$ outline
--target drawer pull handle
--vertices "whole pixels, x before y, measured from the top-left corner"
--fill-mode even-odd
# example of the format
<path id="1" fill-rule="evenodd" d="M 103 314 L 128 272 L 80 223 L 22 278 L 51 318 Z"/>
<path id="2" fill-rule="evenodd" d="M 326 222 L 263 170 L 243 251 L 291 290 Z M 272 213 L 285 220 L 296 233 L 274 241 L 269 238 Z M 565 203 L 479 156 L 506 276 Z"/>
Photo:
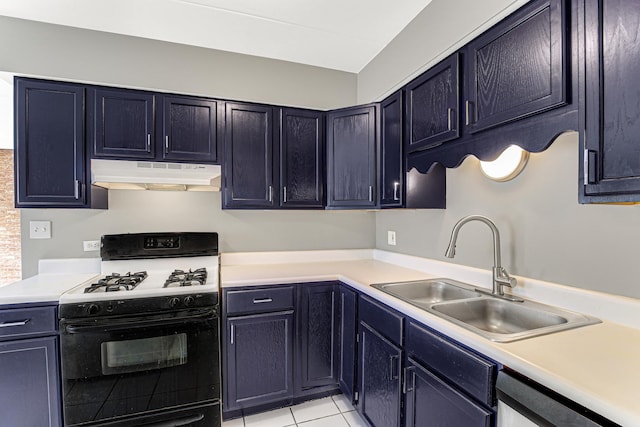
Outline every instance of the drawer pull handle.
<path id="1" fill-rule="evenodd" d="M 253 301 L 254 304 L 267 303 L 273 302 L 273 299 L 271 298 L 254 298 Z"/>
<path id="2" fill-rule="evenodd" d="M 8 322 L 4 322 L 0 324 L 0 328 L 8 327 L 23 326 L 27 324 L 31 319 L 24 319 L 26 320 Z"/>

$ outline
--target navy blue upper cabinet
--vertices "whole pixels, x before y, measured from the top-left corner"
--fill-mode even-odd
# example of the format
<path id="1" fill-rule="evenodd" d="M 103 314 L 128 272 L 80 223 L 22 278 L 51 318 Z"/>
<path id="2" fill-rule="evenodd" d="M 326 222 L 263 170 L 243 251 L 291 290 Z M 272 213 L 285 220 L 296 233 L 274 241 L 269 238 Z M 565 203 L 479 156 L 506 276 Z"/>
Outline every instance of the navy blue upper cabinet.
<path id="1" fill-rule="evenodd" d="M 297 318 L 298 344 L 299 348 L 298 355 L 296 395 L 300 395 L 307 391 L 317 392 L 319 387 L 327 386 L 331 389 L 335 389 L 338 382 L 338 306 L 337 283 L 330 282 L 328 283 L 309 283 L 301 285 L 298 290 Z"/>
<path id="2" fill-rule="evenodd" d="M 402 91 L 398 91 L 380 103 L 380 165 L 379 169 L 380 177 L 380 207 L 403 207 L 404 180 L 403 133 L 403 114 Z"/>
<path id="3" fill-rule="evenodd" d="M 154 123 L 155 105 L 155 97 L 153 93 L 123 89 L 109 88 L 96 88 L 89 91 L 92 99 L 91 118 L 93 149 L 93 156 L 101 158 L 119 158 L 154 159 L 156 154 Z"/>
<path id="4" fill-rule="evenodd" d="M 71 84 L 16 78 L 15 83 L 15 203 L 17 208 L 53 208 L 106 207 L 106 202 L 105 191 L 97 191 L 93 198 L 86 165 L 85 150 L 85 90 L 83 86 Z"/>
<path id="5" fill-rule="evenodd" d="M 218 162 L 218 144 L 222 127 L 218 125 L 222 106 L 220 102 L 213 99 L 154 93 L 134 90 L 96 87 L 89 89 L 90 117 L 90 138 L 93 143 L 93 157 L 132 160 L 147 160 L 214 163 Z"/>
<path id="6" fill-rule="evenodd" d="M 640 71 L 640 10 L 635 2 L 619 0 L 585 0 L 584 37 L 586 42 L 585 57 L 586 104 L 581 149 L 580 202 L 640 202 L 640 87 L 637 82 Z"/>
<path id="7" fill-rule="evenodd" d="M 275 190 L 273 156 L 273 111 L 271 106 L 227 102 L 226 107 L 226 116 L 224 160 L 223 208 L 271 208 L 276 206 L 275 197 Z"/>
<path id="8" fill-rule="evenodd" d="M 376 206 L 376 110 L 375 106 L 361 106 L 329 112 L 327 116 L 327 155 L 328 159 L 327 182 L 328 193 L 327 208 L 372 208 Z"/>
<path id="9" fill-rule="evenodd" d="M 531 2 L 470 43 L 467 49 L 468 58 L 467 83 L 465 90 L 465 121 L 472 133 L 477 132 L 563 105 L 567 103 L 568 72 L 567 49 L 567 25 L 565 0 L 547 0 Z"/>
<path id="10" fill-rule="evenodd" d="M 214 163 L 218 161 L 218 119 L 219 101 L 208 99 L 169 95 L 163 95 L 162 100 L 163 107 L 162 112 L 162 158 L 166 160 L 210 162 Z"/>
<path id="11" fill-rule="evenodd" d="M 457 138 L 460 134 L 459 122 L 460 90 L 459 80 L 460 66 L 460 55 L 456 53 L 432 68 L 406 86 L 406 108 L 407 116 L 405 121 L 406 131 L 406 147 L 408 153 L 432 147 Z"/>
<path id="12" fill-rule="evenodd" d="M 286 108 L 281 108 L 280 113 L 280 142 L 279 149 L 280 177 L 279 206 L 285 208 L 323 208 L 325 203 L 324 184 L 324 166 L 325 162 L 324 147 L 324 113 L 317 111 Z"/>

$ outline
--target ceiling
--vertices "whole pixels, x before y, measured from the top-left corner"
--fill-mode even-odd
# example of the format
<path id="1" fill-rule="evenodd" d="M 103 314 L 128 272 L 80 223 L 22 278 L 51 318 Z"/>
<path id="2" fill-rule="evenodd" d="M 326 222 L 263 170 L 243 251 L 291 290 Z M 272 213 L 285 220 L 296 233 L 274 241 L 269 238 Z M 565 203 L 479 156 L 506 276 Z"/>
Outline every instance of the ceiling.
<path id="1" fill-rule="evenodd" d="M 357 73 L 387 45 L 432 0 L 170 0 L 2 0 L 0 4 L 0 15 L 107 32 L 147 38 L 264 57 Z"/>

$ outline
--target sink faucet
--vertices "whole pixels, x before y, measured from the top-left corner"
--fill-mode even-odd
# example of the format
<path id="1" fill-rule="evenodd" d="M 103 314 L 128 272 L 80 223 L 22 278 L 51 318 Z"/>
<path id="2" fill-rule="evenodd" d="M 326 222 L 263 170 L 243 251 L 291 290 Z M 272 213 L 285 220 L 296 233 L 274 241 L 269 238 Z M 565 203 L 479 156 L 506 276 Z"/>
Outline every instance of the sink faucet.
<path id="1" fill-rule="evenodd" d="M 506 270 L 501 266 L 500 243 L 500 239 L 499 232 L 495 224 L 487 217 L 479 215 L 472 215 L 461 218 L 455 225 L 453 229 L 448 247 L 444 255 L 449 258 L 454 258 L 455 254 L 456 243 L 459 231 L 463 225 L 471 221 L 479 221 L 484 223 L 489 226 L 493 234 L 494 257 L 493 276 L 493 285 L 492 294 L 501 297 L 505 296 L 503 288 L 505 286 L 513 288 L 516 284 L 516 279 L 509 276 Z"/>

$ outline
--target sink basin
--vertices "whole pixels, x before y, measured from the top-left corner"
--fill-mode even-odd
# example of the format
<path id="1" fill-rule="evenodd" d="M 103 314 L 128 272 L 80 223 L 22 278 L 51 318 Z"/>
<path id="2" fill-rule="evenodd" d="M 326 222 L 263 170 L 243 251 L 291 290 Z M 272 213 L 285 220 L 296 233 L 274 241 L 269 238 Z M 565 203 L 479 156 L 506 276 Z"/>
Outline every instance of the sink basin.
<path id="1" fill-rule="evenodd" d="M 528 300 L 520 300 L 512 301 L 495 296 L 481 289 L 476 289 L 471 285 L 446 278 L 403 282 L 372 284 L 373 287 L 402 300 L 496 342 L 508 342 L 598 323 L 601 321 L 592 317 Z"/>
<path id="2" fill-rule="evenodd" d="M 425 280 L 393 283 L 379 284 L 374 284 L 372 286 L 412 304 L 420 306 L 430 306 L 435 303 L 446 301 L 457 300 L 482 296 L 481 294 L 472 289 L 464 288 L 464 284 L 447 279 L 431 279 Z"/>
<path id="3" fill-rule="evenodd" d="M 435 304 L 430 307 L 433 312 L 494 341 L 503 342 L 532 337 L 600 322 L 599 320 L 591 317 L 530 301 L 514 302 L 491 297 L 476 298 L 449 303 Z"/>

